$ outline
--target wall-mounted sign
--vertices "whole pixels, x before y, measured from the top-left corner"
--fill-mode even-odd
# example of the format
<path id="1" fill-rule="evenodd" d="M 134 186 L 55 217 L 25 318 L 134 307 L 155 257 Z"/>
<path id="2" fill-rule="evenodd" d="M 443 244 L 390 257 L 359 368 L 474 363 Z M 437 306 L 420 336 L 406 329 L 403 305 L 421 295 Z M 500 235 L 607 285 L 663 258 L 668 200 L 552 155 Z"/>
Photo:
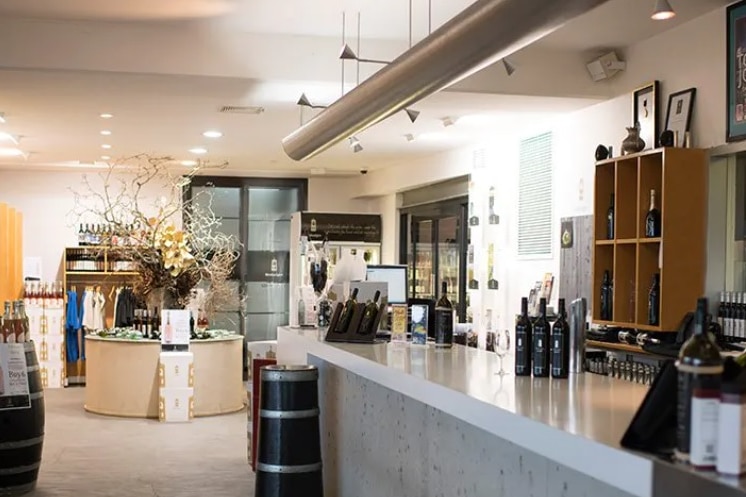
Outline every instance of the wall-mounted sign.
<path id="1" fill-rule="evenodd" d="M 325 236 L 330 242 L 348 242 L 381 243 L 382 237 L 382 221 L 380 215 L 368 214 L 345 214 L 301 212 L 301 232 L 309 237 L 307 238 L 312 241 L 323 240 Z"/>
<path id="2" fill-rule="evenodd" d="M 253 282 L 289 283 L 289 261 L 290 257 L 288 252 L 250 251 L 247 253 L 248 271 L 246 280 Z"/>

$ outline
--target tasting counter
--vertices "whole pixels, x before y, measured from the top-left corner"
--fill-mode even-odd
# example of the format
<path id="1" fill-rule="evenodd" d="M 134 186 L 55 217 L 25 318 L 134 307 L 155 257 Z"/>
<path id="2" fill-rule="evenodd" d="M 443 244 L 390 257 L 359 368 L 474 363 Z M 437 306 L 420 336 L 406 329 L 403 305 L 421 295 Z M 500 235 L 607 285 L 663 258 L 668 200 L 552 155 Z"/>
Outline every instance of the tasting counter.
<path id="1" fill-rule="evenodd" d="M 100 337 L 88 334 L 86 341 L 87 379 L 85 397 L 85 409 L 92 413 L 115 416 L 142 418 L 158 418 L 159 388 L 159 359 L 161 350 L 160 341 L 152 340 L 132 340 Z M 210 416 L 240 411 L 244 406 L 246 396 L 242 379 L 243 336 L 233 336 L 221 338 L 191 341 L 190 350 L 194 355 L 194 416 Z"/>
<path id="2" fill-rule="evenodd" d="M 598 496 L 611 497 L 726 497 L 746 495 L 746 482 L 700 473 L 622 448 L 618 444 L 649 387 L 590 373 L 574 375 L 565 380 L 513 376 L 511 361 L 506 357 L 505 370 L 511 374 L 499 376 L 499 358 L 493 353 L 457 345 L 446 351 L 424 346 L 387 344 L 332 344 L 323 341 L 324 330 L 278 328 L 278 362 L 282 364 L 315 364 L 320 370 L 321 431 L 326 497 L 357 497 L 441 495 L 471 497 L 505 497 L 539 495 L 550 497 Z"/>

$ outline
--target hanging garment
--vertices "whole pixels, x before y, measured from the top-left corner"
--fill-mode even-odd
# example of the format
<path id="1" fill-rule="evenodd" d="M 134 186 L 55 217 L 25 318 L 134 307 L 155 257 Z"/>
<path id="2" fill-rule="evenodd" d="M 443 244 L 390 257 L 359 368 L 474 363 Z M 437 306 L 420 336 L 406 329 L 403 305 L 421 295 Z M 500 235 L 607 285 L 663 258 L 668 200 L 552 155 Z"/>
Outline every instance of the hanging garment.
<path id="1" fill-rule="evenodd" d="M 80 309 L 80 323 L 86 330 L 90 331 L 95 329 L 94 317 L 94 311 L 93 306 L 95 292 L 87 289 L 82 295 Z"/>
<path id="2" fill-rule="evenodd" d="M 66 352 L 67 362 L 75 363 L 79 359 L 78 336 L 78 331 L 80 328 L 79 314 L 77 302 L 78 297 L 76 291 L 67 291 L 67 302 L 65 323 L 66 337 Z"/>
<path id="3" fill-rule="evenodd" d="M 88 331 L 94 330 L 95 331 L 101 330 L 105 328 L 105 298 L 103 294 L 99 289 L 92 293 L 91 302 L 91 310 L 92 308 L 91 317 L 91 326 Z"/>
<path id="4" fill-rule="evenodd" d="M 134 321 L 134 312 L 136 305 L 135 298 L 131 288 L 125 287 L 119 292 L 115 309 L 115 327 L 131 327 Z"/>

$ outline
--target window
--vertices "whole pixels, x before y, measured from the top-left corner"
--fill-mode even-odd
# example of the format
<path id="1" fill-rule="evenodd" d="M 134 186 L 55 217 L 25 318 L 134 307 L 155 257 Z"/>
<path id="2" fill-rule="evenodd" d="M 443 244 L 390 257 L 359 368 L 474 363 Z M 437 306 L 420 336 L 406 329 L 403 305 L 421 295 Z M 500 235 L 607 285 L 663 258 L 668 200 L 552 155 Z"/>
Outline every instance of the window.
<path id="1" fill-rule="evenodd" d="M 533 257 L 552 257 L 552 215 L 553 197 L 552 142 L 552 133 L 546 133 L 528 139 L 522 140 L 519 149 L 519 201 L 518 224 L 518 255 Z"/>

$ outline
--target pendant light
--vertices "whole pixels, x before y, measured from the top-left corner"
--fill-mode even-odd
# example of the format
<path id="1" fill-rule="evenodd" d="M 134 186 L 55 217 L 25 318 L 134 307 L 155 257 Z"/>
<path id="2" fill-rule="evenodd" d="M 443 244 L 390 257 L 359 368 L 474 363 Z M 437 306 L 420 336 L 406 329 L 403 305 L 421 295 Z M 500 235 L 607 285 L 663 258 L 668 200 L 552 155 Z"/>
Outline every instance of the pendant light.
<path id="1" fill-rule="evenodd" d="M 651 19 L 656 20 L 667 20 L 673 18 L 676 14 L 668 0 L 656 0 L 655 7 L 653 14 L 651 15 Z"/>

